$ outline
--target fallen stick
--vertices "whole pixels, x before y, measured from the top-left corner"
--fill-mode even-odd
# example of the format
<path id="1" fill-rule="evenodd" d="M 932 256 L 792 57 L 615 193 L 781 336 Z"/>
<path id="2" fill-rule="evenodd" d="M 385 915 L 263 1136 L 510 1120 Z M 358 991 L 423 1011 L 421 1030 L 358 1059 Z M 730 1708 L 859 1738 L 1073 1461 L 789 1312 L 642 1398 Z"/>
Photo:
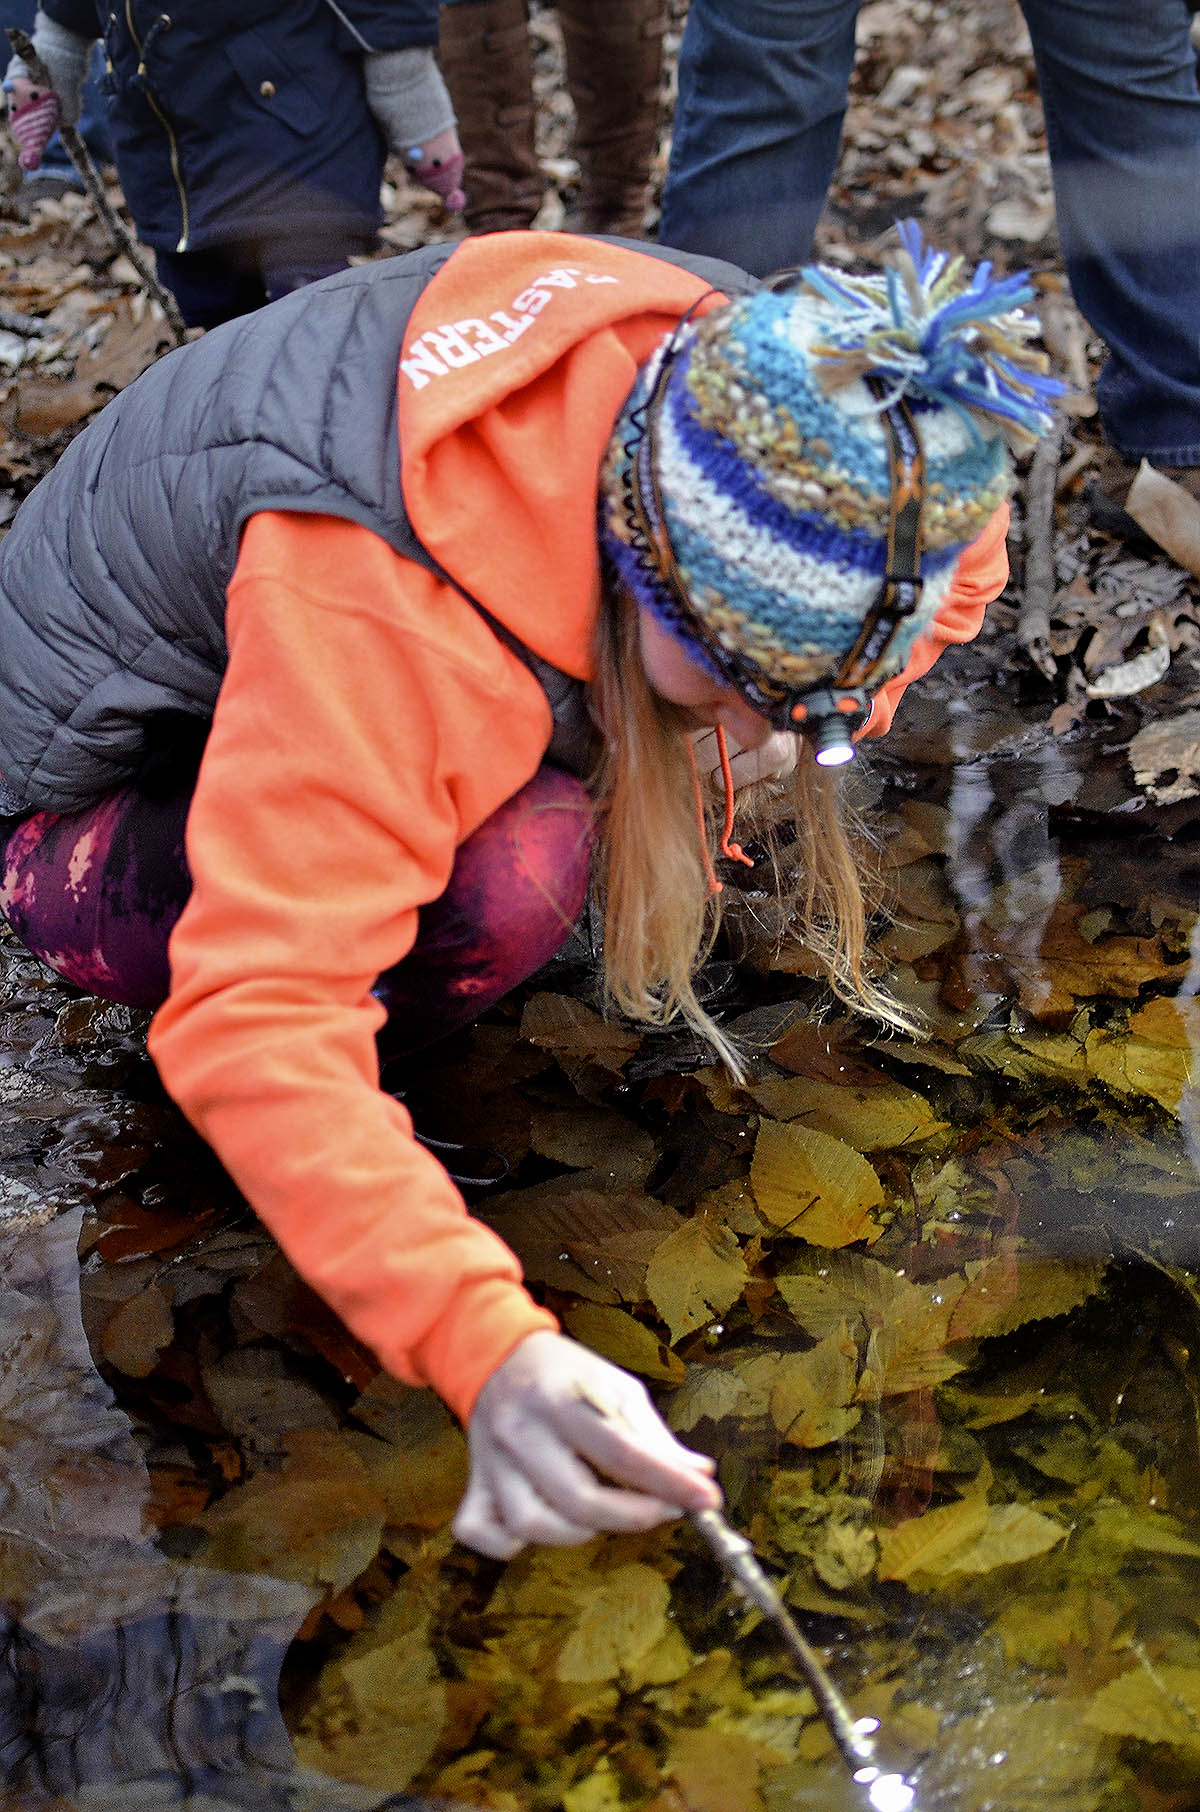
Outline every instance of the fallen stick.
<path id="1" fill-rule="evenodd" d="M 136 240 L 111 206 L 101 176 L 77 128 L 60 122 L 58 129 L 60 140 L 118 251 L 127 256 L 150 295 L 161 309 L 177 344 L 186 342 L 187 329 L 175 298 L 160 282 Z M 32 83 L 53 92 L 53 85 L 46 67 L 35 50 L 31 36 L 20 27 L 10 27 L 6 34 L 14 52 L 24 61 Z"/>
<path id="2" fill-rule="evenodd" d="M 1026 488 L 1024 585 L 1016 632 L 1017 643 L 1046 679 L 1055 679 L 1057 668 L 1050 645 L 1050 608 L 1055 589 L 1053 533 L 1058 471 L 1067 427 L 1066 419 L 1059 415 L 1034 452 Z"/>
<path id="3" fill-rule="evenodd" d="M 50 337 L 57 331 L 52 324 L 43 319 L 0 306 L 0 330 L 7 331 L 26 337 Z"/>

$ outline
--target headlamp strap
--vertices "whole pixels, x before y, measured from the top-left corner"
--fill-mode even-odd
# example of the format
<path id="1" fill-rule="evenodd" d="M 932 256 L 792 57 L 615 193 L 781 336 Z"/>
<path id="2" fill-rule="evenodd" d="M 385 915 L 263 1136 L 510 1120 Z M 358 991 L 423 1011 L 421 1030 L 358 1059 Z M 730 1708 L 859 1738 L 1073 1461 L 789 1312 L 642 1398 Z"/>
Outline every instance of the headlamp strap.
<path id="1" fill-rule="evenodd" d="M 919 433 L 908 402 L 902 397 L 882 405 L 879 418 L 885 430 L 888 450 L 890 487 L 885 573 L 880 591 L 868 613 L 857 640 L 833 682 L 840 688 L 856 688 L 870 684 L 901 623 L 917 608 L 921 594 L 921 519 L 926 486 L 926 462 Z M 878 398 L 885 394 L 881 380 L 868 377 L 867 385 Z"/>

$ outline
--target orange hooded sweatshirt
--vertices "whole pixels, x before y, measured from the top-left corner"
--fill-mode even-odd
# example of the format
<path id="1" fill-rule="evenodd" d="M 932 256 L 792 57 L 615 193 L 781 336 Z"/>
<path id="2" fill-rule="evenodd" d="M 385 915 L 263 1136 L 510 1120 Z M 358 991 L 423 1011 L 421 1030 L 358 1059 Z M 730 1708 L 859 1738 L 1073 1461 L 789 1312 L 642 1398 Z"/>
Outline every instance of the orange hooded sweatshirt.
<path id="1" fill-rule="evenodd" d="M 558 1324 L 524 1292 L 518 1260 L 467 1208 L 440 1164 L 412 1138 L 408 1112 L 380 1090 L 374 1039 L 383 1015 L 371 985 L 413 947 L 419 908 L 444 892 L 460 843 L 537 772 L 553 726 L 540 684 L 457 590 L 397 554 L 366 528 L 340 519 L 267 511 L 249 520 L 228 594 L 228 663 L 188 823 L 193 893 L 171 940 L 171 994 L 151 1025 L 150 1048 L 168 1090 L 210 1144 L 298 1270 L 396 1376 L 433 1386 L 465 1421 L 480 1387 L 527 1333 Z M 597 474 L 610 431 L 640 364 L 707 286 L 684 270 L 626 249 L 561 235 L 513 232 L 463 243 L 422 295 L 406 334 L 398 381 L 405 501 L 418 536 L 448 572 L 537 654 L 586 681 L 600 594 L 596 529 Z M 1003 510 L 964 556 L 945 604 L 905 673 L 880 693 L 868 734 L 886 729 L 903 684 L 930 665 L 945 641 L 969 639 L 1006 577 Z"/>

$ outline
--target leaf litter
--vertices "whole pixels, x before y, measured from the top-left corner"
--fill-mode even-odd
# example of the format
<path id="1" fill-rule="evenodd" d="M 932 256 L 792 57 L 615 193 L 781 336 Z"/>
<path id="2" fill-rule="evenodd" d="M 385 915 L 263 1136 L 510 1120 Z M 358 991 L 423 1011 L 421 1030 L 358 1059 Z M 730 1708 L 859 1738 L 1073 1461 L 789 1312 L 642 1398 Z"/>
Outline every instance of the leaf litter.
<path id="1" fill-rule="evenodd" d="M 569 957 L 431 1064 L 414 1098 L 433 1133 L 461 1131 L 460 1100 L 477 1103 L 469 1135 L 504 1152 L 513 1186 L 477 1204 L 574 1335 L 646 1378 L 675 1429 L 717 1456 L 732 1518 L 750 1533 L 859 1711 L 876 1714 L 930 1807 L 1182 1812 L 1200 1796 L 1200 1639 L 1192 1612 L 1200 1553 L 1200 1293 L 1196 1229 L 1193 941 L 1200 593 L 1191 574 L 1113 544 L 1083 522 L 1080 492 L 1098 440 L 1090 408 L 1098 355 L 1062 287 L 1029 42 L 1003 0 L 949 10 L 878 0 L 862 9 L 845 151 L 822 232 L 822 252 L 842 262 L 869 246 L 890 212 L 918 210 L 934 239 L 1039 273 L 1050 345 L 1084 394 L 1071 419 L 1055 524 L 1050 681 L 1024 667 L 1015 639 L 1021 570 L 975 646 L 955 651 L 929 676 L 874 763 L 895 919 L 877 941 L 897 992 L 926 1013 L 927 1039 L 874 1038 L 819 995 L 804 952 L 772 937 L 770 892 L 741 894 L 727 1013 L 753 1052 L 746 1086 L 735 1088 L 691 1045 L 604 1020 Z M 302 1284 L 162 1097 L 141 1049 L 141 1018 L 63 989 L 8 939 L 0 943 L 0 1234 L 6 1271 L 0 1580 L 28 1662 L 78 1688 L 80 1654 L 141 1641 L 153 1687 L 133 1708 L 90 1683 L 87 1743 L 6 1709 L 4 1772 L 29 1807 L 48 1781 L 88 1809 L 167 1804 L 171 1770 L 211 1767 L 220 1803 L 351 1808 L 407 1791 L 499 1812 L 779 1812 L 852 1803 L 812 1698 L 682 1527 L 522 1555 L 503 1570 L 455 1547 L 445 1531 L 466 1475 L 464 1437 L 439 1404 L 386 1378 Z M 82 424 L 166 345 L 161 323 L 80 202 L 70 197 L 0 223 L 0 306 L 39 325 L 0 332 L 1 524 Z M 548 226 L 575 182 L 554 14 L 534 9 Z M 398 178 L 384 240 L 398 250 L 449 230 Z M 210 1726 L 183 1730 L 170 1706 L 164 1657 L 185 1689 L 212 1685 Z M 271 1727 L 247 1744 L 251 1704 Z"/>

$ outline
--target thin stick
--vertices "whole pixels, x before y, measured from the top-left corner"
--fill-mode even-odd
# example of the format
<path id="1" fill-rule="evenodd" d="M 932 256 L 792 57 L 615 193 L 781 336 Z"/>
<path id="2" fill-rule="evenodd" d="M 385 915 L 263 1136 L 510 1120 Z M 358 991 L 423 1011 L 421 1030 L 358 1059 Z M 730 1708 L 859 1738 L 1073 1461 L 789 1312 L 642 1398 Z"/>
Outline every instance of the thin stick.
<path id="1" fill-rule="evenodd" d="M 58 130 L 61 141 L 118 251 L 127 257 L 151 296 L 161 309 L 177 344 L 183 344 L 187 336 L 187 329 L 174 296 L 164 287 L 147 261 L 142 250 L 110 204 L 101 177 L 77 128 L 60 122 Z M 11 27 L 6 32 L 13 51 L 25 61 L 31 81 L 53 93 L 53 83 L 46 67 L 36 52 L 30 34 L 18 27 Z"/>
<path id="2" fill-rule="evenodd" d="M 52 324 L 40 318 L 5 308 L 0 306 L 0 330 L 8 331 L 27 337 L 50 337 L 57 331 Z"/>
<path id="3" fill-rule="evenodd" d="M 1015 637 L 1033 664 L 1048 679 L 1055 678 L 1057 670 L 1050 644 L 1049 612 L 1055 589 L 1053 546 L 1054 509 L 1057 490 L 1057 477 L 1067 425 L 1066 419 L 1060 415 L 1038 445 L 1031 463 L 1026 491 L 1024 588 Z"/>
<path id="4" fill-rule="evenodd" d="M 778 1630 L 802 1671 L 825 1724 L 855 1783 L 867 1788 L 867 1803 L 880 1812 L 914 1812 L 915 1791 L 901 1774 L 883 1772 L 879 1764 L 875 1735 L 880 1725 L 875 1718 L 857 1719 L 799 1628 L 779 1592 L 758 1561 L 749 1540 L 731 1526 L 717 1510 L 691 1512 L 689 1519 L 734 1585 Z"/>
<path id="5" fill-rule="evenodd" d="M 901 1773 L 885 1772 L 879 1764 L 875 1736 L 880 1722 L 873 1718 L 857 1719 L 800 1630 L 780 1594 L 756 1558 L 751 1543 L 714 1508 L 689 1513 L 689 1521 L 704 1540 L 730 1581 L 780 1632 L 812 1692 L 820 1714 L 855 1783 L 866 1789 L 866 1802 L 873 1812 L 916 1812 L 915 1791 Z M 619 1406 L 607 1404 L 580 1385 L 576 1393 L 580 1401 L 613 1426 L 630 1433 L 628 1420 Z"/>

